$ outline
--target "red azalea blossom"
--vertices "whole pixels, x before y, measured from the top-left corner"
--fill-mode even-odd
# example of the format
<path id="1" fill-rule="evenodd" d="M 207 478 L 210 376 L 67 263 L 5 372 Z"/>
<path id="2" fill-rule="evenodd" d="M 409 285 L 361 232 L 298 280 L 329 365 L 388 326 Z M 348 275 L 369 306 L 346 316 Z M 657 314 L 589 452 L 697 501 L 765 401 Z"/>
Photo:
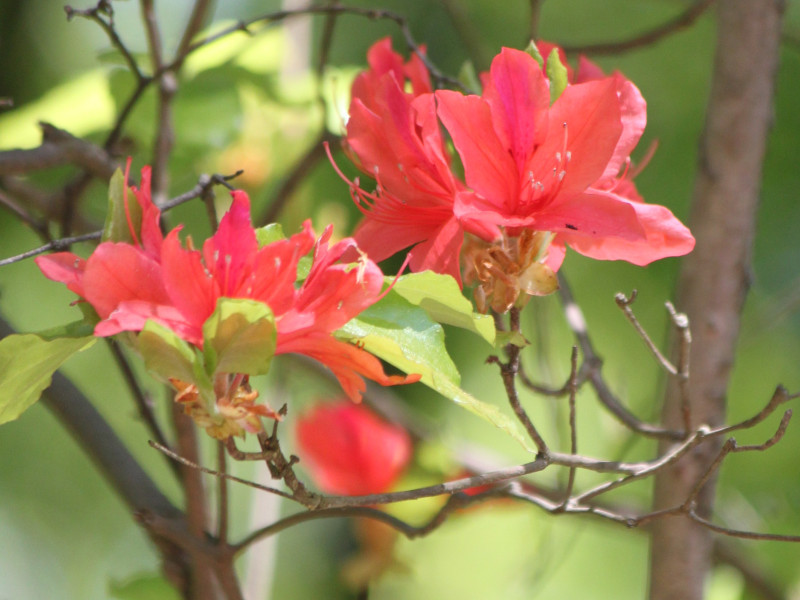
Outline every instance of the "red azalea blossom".
<path id="1" fill-rule="evenodd" d="M 388 385 L 417 381 L 419 376 L 387 376 L 377 358 L 354 345 L 335 339 L 331 333 L 379 299 L 384 277 L 375 263 L 360 254 L 356 266 L 336 263 L 345 252 L 358 250 L 355 242 L 348 238 L 330 247 L 331 227 L 317 240 L 307 220 L 300 233 L 259 248 L 255 232 L 251 224 L 249 199 L 243 191 L 233 191 L 233 205 L 222 219 L 216 233 L 204 243 L 202 251 L 184 248 L 179 239 L 179 226 L 162 240 L 158 227 L 159 211 L 150 200 L 149 167 L 142 170 L 142 190 L 135 192 L 144 214 L 140 241 L 134 234 L 135 244 L 103 242 L 86 261 L 71 253 L 58 253 L 37 258 L 36 263 L 47 277 L 64 283 L 94 307 L 101 319 L 95 329 L 95 336 L 109 336 L 125 331 L 140 331 L 150 319 L 172 330 L 181 338 L 199 347 L 203 344 L 202 325 L 215 309 L 218 298 L 248 298 L 268 304 L 275 318 L 277 330 L 277 354 L 293 352 L 307 355 L 327 365 L 335 375 L 350 398 L 358 402 L 365 387 L 363 376 Z M 314 258 L 308 278 L 296 288 L 298 261 L 313 248 Z"/>
<path id="2" fill-rule="evenodd" d="M 391 40 L 387 38 L 373 45 L 368 54 L 369 69 L 357 77 L 353 85 L 346 144 L 361 169 L 377 181 L 378 187 L 374 195 L 361 190 L 356 182 L 349 182 L 355 200 L 366 217 L 354 235 L 360 246 L 373 260 L 380 261 L 405 248 L 414 246 L 409 255 L 410 268 L 414 271 L 432 270 L 451 275 L 460 281 L 458 257 L 463 240 L 465 222 L 460 222 L 453 213 L 455 194 L 465 189 L 463 183 L 453 175 L 436 112 L 435 98 L 432 93 L 428 71 L 416 54 L 406 63 L 391 47 Z M 485 228 L 479 223 L 466 223 L 473 229 L 485 234 Z"/>
<path id="3" fill-rule="evenodd" d="M 690 232 L 665 207 L 642 204 L 629 182 L 618 180 L 619 172 L 642 133 L 646 117 L 644 101 L 633 84 L 620 75 L 593 79 L 597 72 L 585 67 L 589 80 L 569 85 L 551 107 L 549 84 L 536 60 L 525 52 L 505 48 L 493 61 L 490 73 L 484 79 L 484 96 L 468 96 L 452 91 L 436 91 L 439 116 L 450 134 L 464 165 L 466 181 L 471 190 L 458 193 L 453 210 L 458 218 L 480 219 L 503 228 L 513 237 L 523 229 L 556 233 L 547 263 L 554 271 L 560 266 L 567 243 L 579 252 L 595 258 L 625 260 L 642 265 L 663 257 L 687 254 L 695 244 Z"/>
<path id="4" fill-rule="evenodd" d="M 329 493 L 347 495 L 366 495 L 386 492 L 394 485 L 410 460 L 412 448 L 408 433 L 401 427 L 384 421 L 363 405 L 357 405 L 347 402 L 319 404 L 299 419 L 297 425 L 298 452 L 302 461 L 319 488 Z"/>

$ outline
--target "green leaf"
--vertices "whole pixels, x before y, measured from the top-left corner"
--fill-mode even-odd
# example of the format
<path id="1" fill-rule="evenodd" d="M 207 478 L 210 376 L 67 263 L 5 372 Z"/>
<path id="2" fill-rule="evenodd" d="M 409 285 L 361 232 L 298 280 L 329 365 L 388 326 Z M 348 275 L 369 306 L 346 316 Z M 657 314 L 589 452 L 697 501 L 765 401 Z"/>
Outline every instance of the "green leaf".
<path id="1" fill-rule="evenodd" d="M 554 48 L 547 58 L 546 71 L 547 76 L 550 81 L 551 104 L 557 100 L 566 88 L 568 83 L 567 69 L 561 61 L 557 48 Z"/>
<path id="2" fill-rule="evenodd" d="M 525 49 L 525 52 L 534 58 L 541 68 L 544 64 L 544 60 L 535 43 L 532 39 L 528 45 Z"/>
<path id="3" fill-rule="evenodd" d="M 258 247 L 260 248 L 270 243 L 282 240 L 286 238 L 281 225 L 277 223 L 272 223 L 265 226 L 258 228 L 255 230 Z"/>
<path id="4" fill-rule="evenodd" d="M 110 597 L 118 600 L 180 600 L 180 596 L 173 586 L 168 583 L 162 576 L 154 573 L 138 575 L 123 582 L 111 582 L 109 585 L 109 593 Z"/>
<path id="5" fill-rule="evenodd" d="M 271 310 L 265 303 L 247 299 L 219 298 L 215 312 L 203 324 L 204 346 L 206 370 L 209 374 L 218 373 L 241 373 L 253 375 L 266 374 L 269 370 L 276 344 L 276 330 L 274 318 Z"/>
<path id="6" fill-rule="evenodd" d="M 478 400 L 460 388 L 460 376 L 444 345 L 444 333 L 442 327 L 431 319 L 425 311 L 402 298 L 393 288 L 383 299 L 350 321 L 337 332 L 337 337 L 359 344 L 366 350 L 407 373 L 417 373 L 421 375 L 421 381 L 447 398 L 504 431 L 531 452 L 536 451 L 526 439 L 517 423 L 494 406 Z"/>
<path id="7" fill-rule="evenodd" d="M 137 338 L 138 349 L 144 359 L 146 368 L 151 372 L 165 379 L 173 378 L 189 383 L 194 383 L 206 397 L 214 398 L 211 381 L 205 373 L 203 366 L 202 356 L 199 351 L 182 339 L 170 329 L 152 321 L 147 321 Z"/>
<path id="8" fill-rule="evenodd" d="M 127 210 L 125 199 L 125 176 L 121 170 L 117 169 L 112 176 L 109 185 L 109 205 L 102 236 L 103 241 L 134 243 L 134 239 L 131 233 L 131 226 L 137 235 L 141 228 L 142 215 L 141 208 L 132 191 L 128 189 L 127 200 Z"/>
<path id="9" fill-rule="evenodd" d="M 47 330 L 37 332 L 34 334 L 48 341 L 58 338 L 83 338 L 93 336 L 94 324 L 83 320 L 79 320 L 68 324 L 55 327 Z M 82 305 L 87 303 L 80 303 Z"/>
<path id="10" fill-rule="evenodd" d="M 0 424 L 17 419 L 19 415 L 36 402 L 44 390 L 50 385 L 53 373 L 72 355 L 89 347 L 97 340 L 93 336 L 75 337 L 58 337 L 48 340 L 37 334 L 12 334 L 0 340 Z"/>
<path id="11" fill-rule="evenodd" d="M 493 319 L 488 315 L 482 315 L 473 311 L 472 303 L 464 297 L 456 281 L 451 276 L 438 274 L 430 271 L 401 276 L 396 282 L 392 290 L 412 304 L 421 307 L 434 321 L 468 330 L 480 336 L 494 347 L 496 340 L 496 332 Z"/>
<path id="12" fill-rule="evenodd" d="M 458 385 L 460 376 L 444 345 L 444 332 L 441 325 L 431 320 L 424 310 L 414 306 L 393 291 L 378 303 L 372 306 L 350 321 L 336 333 L 338 337 L 361 344 L 367 351 L 385 360 L 407 373 L 418 373 L 422 375 L 422 381 L 431 387 L 435 377 L 449 380 Z"/>

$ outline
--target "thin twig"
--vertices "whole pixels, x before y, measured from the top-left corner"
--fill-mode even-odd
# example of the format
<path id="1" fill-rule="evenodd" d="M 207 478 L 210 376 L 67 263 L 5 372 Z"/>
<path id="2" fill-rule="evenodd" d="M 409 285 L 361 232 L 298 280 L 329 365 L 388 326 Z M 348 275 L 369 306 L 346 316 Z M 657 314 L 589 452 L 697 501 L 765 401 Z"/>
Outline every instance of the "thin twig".
<path id="1" fill-rule="evenodd" d="M 277 495 L 289 499 L 293 499 L 292 495 L 277 489 L 259 484 L 227 473 L 222 473 L 202 466 L 179 455 L 168 448 L 152 440 L 147 443 L 155 449 L 165 454 L 174 460 L 184 465 L 200 471 L 207 474 L 219 477 L 245 485 L 249 487 Z"/>
<path id="2" fill-rule="evenodd" d="M 639 336 L 645 343 L 647 347 L 656 360 L 670 375 L 677 376 L 679 371 L 671 362 L 668 358 L 663 355 L 644 329 L 639 322 L 630 306 L 636 300 L 638 293 L 634 288 L 629 299 L 624 293 L 617 293 L 615 296 L 615 302 L 622 311 L 628 320 L 633 326 Z"/>
<path id="3" fill-rule="evenodd" d="M 576 396 L 578 388 L 577 380 L 578 372 L 577 364 L 578 348 L 573 346 L 571 358 L 571 372 L 569 382 L 569 418 L 570 440 L 570 453 L 577 456 L 577 433 L 576 410 Z M 576 472 L 576 467 L 573 466 L 569 468 L 567 485 L 562 506 L 565 508 L 573 492 Z"/>
<path id="4" fill-rule="evenodd" d="M 590 368 L 589 375 L 589 380 L 596 392 L 599 400 L 618 420 L 630 429 L 644 436 L 677 440 L 684 437 L 684 432 L 668 429 L 647 423 L 640 420 L 621 404 L 619 400 L 608 387 L 601 373 L 602 361 L 597 354 L 588 333 L 585 319 L 581 310 L 575 301 L 567 281 L 563 274 L 558 272 L 559 292 L 561 296 L 567 323 L 574 335 L 583 354 L 585 364 Z"/>
<path id="5" fill-rule="evenodd" d="M 673 325 L 677 331 L 680 339 L 678 345 L 677 375 L 680 392 L 681 402 L 681 410 L 684 429 L 688 432 L 692 426 L 692 420 L 689 387 L 690 371 L 690 353 L 692 340 L 688 317 L 686 314 L 677 312 L 671 302 L 666 302 L 665 305 L 669 313 Z"/>
<path id="6" fill-rule="evenodd" d="M 217 471 L 221 475 L 218 480 L 217 519 L 217 537 L 221 545 L 226 545 L 228 537 L 228 491 L 227 478 L 223 475 L 227 475 L 227 464 L 224 444 L 221 442 L 217 442 Z"/>
<path id="7" fill-rule="evenodd" d="M 62 251 L 68 249 L 71 244 L 87 241 L 100 239 L 102 235 L 102 231 L 96 231 L 87 234 L 54 240 L 43 246 L 5 259 L 0 260 L 0 267 L 10 264 L 51 251 Z"/>
<path id="8" fill-rule="evenodd" d="M 566 54 L 606 55 L 620 53 L 638 48 L 652 45 L 661 39 L 681 30 L 690 27 L 710 6 L 715 0 L 698 0 L 673 19 L 648 31 L 625 40 L 614 42 L 580 45 L 566 45 L 562 46 Z"/>

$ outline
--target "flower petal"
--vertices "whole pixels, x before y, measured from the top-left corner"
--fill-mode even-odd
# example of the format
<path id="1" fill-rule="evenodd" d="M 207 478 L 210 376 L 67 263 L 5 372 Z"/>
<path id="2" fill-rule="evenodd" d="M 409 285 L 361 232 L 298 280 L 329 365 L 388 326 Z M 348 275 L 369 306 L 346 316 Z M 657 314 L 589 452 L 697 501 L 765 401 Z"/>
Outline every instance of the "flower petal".
<path id="1" fill-rule="evenodd" d="M 626 239 L 619 237 L 600 238 L 567 234 L 560 237 L 574 249 L 580 253 L 595 259 L 608 260 L 623 260 L 642 266 L 659 259 L 687 254 L 694 248 L 695 240 L 689 230 L 666 207 L 641 203 L 630 203 L 645 234 L 644 239 Z"/>
<path id="2" fill-rule="evenodd" d="M 106 242 L 99 245 L 87 261 L 82 280 L 84 298 L 94 307 L 101 319 L 105 318 L 125 300 L 142 300 L 159 304 L 169 304 L 169 298 L 163 285 L 161 266 L 141 249 L 125 243 Z"/>
<path id="3" fill-rule="evenodd" d="M 403 376 L 399 375 L 387 376 L 378 358 L 354 345 L 338 340 L 326 334 L 310 334 L 283 341 L 279 335 L 276 354 L 297 353 L 308 356 L 324 364 L 333 372 L 347 396 L 355 402 L 360 402 L 366 387 L 363 376 L 385 386 L 412 383 L 420 379 L 419 375 Z"/>

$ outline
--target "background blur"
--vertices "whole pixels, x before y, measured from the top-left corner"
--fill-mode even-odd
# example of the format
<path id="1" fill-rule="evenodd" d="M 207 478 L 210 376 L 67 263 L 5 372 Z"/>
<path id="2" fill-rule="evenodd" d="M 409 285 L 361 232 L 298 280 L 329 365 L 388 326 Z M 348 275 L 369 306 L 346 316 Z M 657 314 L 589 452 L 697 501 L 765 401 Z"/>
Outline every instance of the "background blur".
<path id="1" fill-rule="evenodd" d="M 171 598 L 158 577 L 158 560 L 141 531 L 83 453 L 42 405 L 0 430 L 0 598 L 130 599 Z M 262 215 L 289 171 L 317 140 L 323 127 L 340 127 L 340 118 L 324 119 L 317 102 L 316 55 L 323 18 L 298 20 L 253 37 L 238 34 L 198 52 L 188 61 L 175 106 L 176 147 L 170 166 L 172 196 L 189 190 L 201 173 L 246 171 L 236 183 L 251 192 L 254 216 Z M 371 599 L 415 598 L 470 599 L 642 598 L 646 590 L 647 544 L 643 533 L 589 519 L 551 517 L 530 506 L 498 504 L 459 514 L 428 538 L 397 543 L 397 564 L 371 588 Z M 788 0 L 773 130 L 766 163 L 750 294 L 729 399 L 731 422 L 758 412 L 779 382 L 795 393 L 800 385 L 800 0 Z M 133 81 L 100 28 L 84 19 L 66 20 L 60 3 L 44 0 L 0 0 L 0 97 L 13 97 L 15 108 L 0 112 L 0 149 L 39 145 L 38 121 L 42 120 L 94 141 L 102 140 Z M 648 103 L 648 129 L 633 158 L 658 141 L 656 156 L 636 181 L 645 201 L 665 205 L 686 222 L 713 60 L 713 9 L 690 27 L 645 48 L 595 59 L 607 71 L 619 69 L 638 85 Z M 570 252 L 563 269 L 583 310 L 609 382 L 639 417 L 657 419 L 663 376 L 612 300 L 615 292 L 639 289 L 636 313 L 657 341 L 667 337 L 663 302 L 671 297 L 679 259 L 664 260 L 645 269 L 622 263 L 594 262 Z M 483 70 L 501 46 L 525 47 L 529 34 L 529 4 L 521 0 L 382 0 L 349 4 L 391 9 L 408 17 L 415 39 L 426 44 L 433 63 L 455 75 L 469 57 Z M 240 562 L 253 598 L 299 599 L 352 597 L 339 572 L 358 546 L 351 521 L 326 520 L 300 525 L 257 547 Z M 722 472 L 715 519 L 735 528 L 800 535 L 800 426 L 794 423 L 781 443 L 766 453 L 744 453 L 729 458 Z M 456 456 L 469 450 L 501 467 L 529 460 L 513 441 L 421 385 L 399 390 L 414 417 L 435 430 L 439 441 L 419 445 L 405 485 L 427 484 L 457 475 Z M 552 0 L 541 3 L 540 38 L 567 45 L 619 40 L 666 22 L 688 5 L 674 0 Z M 181 502 L 162 458 L 147 446 L 147 434 L 104 346 L 99 344 L 68 362 L 64 370 L 90 398 L 175 502 Z M 35 331 L 77 319 L 73 293 L 43 278 L 31 260 L 0 268 L 0 311 L 20 331 Z M 344 185 L 324 159 L 305 177 L 279 218 L 288 233 L 309 215 L 318 231 L 330 221 L 343 236 L 359 219 Z M 535 299 L 526 310 L 526 335 L 533 343 L 522 360 L 538 381 L 560 386 L 568 375 L 571 340 L 556 298 Z M 395 25 L 346 15 L 337 21 L 324 88 L 327 99 L 344 107 L 351 77 L 365 64 L 365 51 L 376 39 L 393 34 L 397 50 L 404 48 Z M 578 398 L 580 452 L 610 458 L 648 458 L 655 447 L 636 439 L 598 408 L 587 389 Z M 469 392 L 500 405 L 505 398 L 495 367 L 483 365 L 490 348 L 470 335 L 448 330 L 448 344 Z M 728 540 L 791 597 L 800 598 L 800 546 Z M 287 359 L 259 387 L 274 407 L 290 397 L 289 435 L 293 415 L 332 390 Z M 234 485 L 234 533 L 240 535 L 293 509 Z M 151 92 L 128 120 L 125 143 L 137 169 L 148 161 L 155 122 Z M 553 446 L 567 448 L 566 404 L 530 395 L 525 403 Z M 0 209 L 0 259 L 40 245 L 38 237 Z M 147 52 L 137 2 L 114 2 L 118 30 L 135 53 Z M 192 5 L 186 0 L 157 3 L 166 48 L 173 48 Z M 219 1 L 212 26 L 281 8 L 279 1 Z M 729 566 L 719 566 L 709 583 L 709 600 L 746 598 L 742 576 Z M 204 211 L 192 202 L 169 214 L 170 227 L 184 221 L 196 241 L 210 234 Z M 90 222 L 103 223 L 106 191 L 95 184 L 82 206 Z M 55 188 L 73 175 L 64 168 L 38 174 L 32 181 Z M 773 417 L 738 441 L 758 444 L 771 435 L 778 421 Z M 646 507 L 650 483 L 610 499 Z M 423 503 L 395 509 L 409 520 L 424 520 L 433 506 Z M 236 465 L 237 474 L 255 479 L 267 477 L 251 465 Z M 151 392 L 162 402 L 164 393 L 154 384 Z M 580 474 L 578 484 L 590 483 L 590 475 Z M 550 469 L 541 481 L 553 482 Z"/>

